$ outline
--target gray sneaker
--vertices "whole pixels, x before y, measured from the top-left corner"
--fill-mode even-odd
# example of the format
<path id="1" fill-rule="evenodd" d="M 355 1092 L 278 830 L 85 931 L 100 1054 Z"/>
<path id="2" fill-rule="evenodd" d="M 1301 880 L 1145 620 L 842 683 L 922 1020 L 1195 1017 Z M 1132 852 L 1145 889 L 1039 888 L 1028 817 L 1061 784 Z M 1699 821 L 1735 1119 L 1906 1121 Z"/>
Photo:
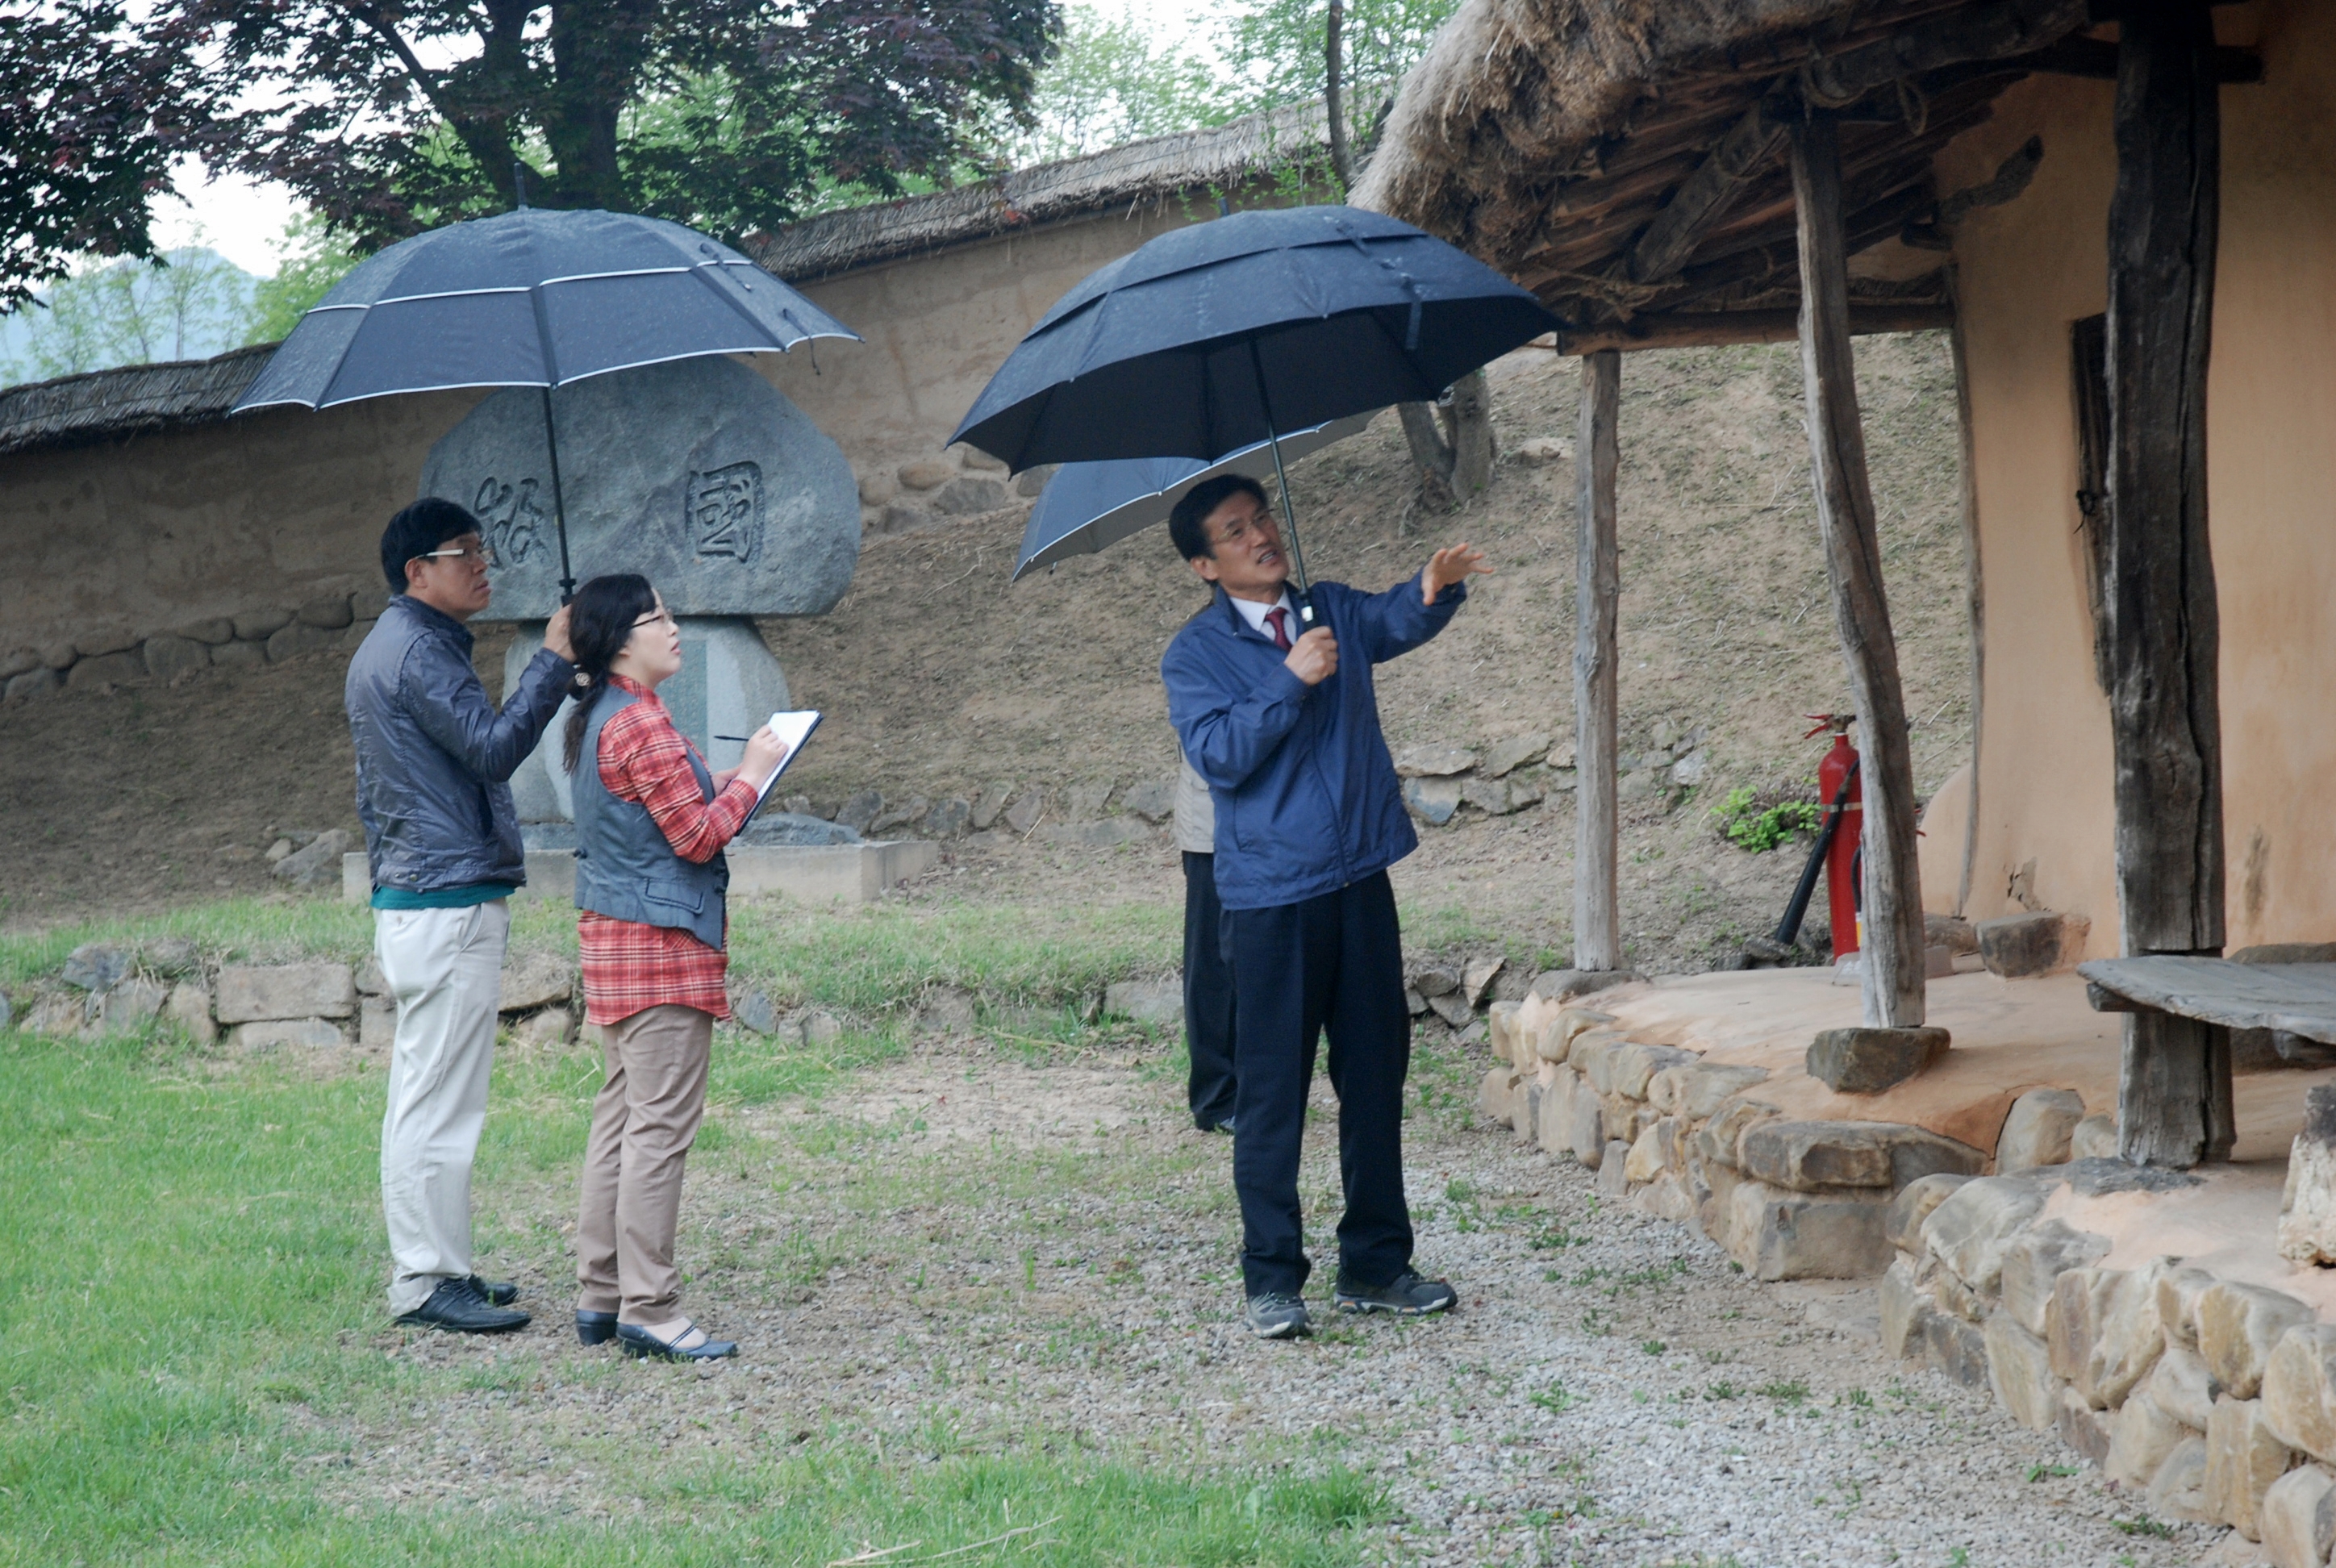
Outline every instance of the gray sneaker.
<path id="1" fill-rule="evenodd" d="M 1456 1305 L 1456 1292 L 1446 1281 L 1425 1280 L 1415 1271 L 1406 1270 L 1394 1281 L 1377 1288 L 1360 1284 L 1341 1272 L 1333 1297 L 1338 1310 L 1351 1312 L 1387 1311 L 1404 1316 L 1416 1316 L 1445 1310 Z"/>
<path id="2" fill-rule="evenodd" d="M 1291 1293 L 1266 1292 L 1248 1297 L 1244 1320 L 1252 1333 L 1261 1339 L 1289 1339 L 1310 1336 L 1310 1319 L 1307 1306 L 1301 1297 Z"/>

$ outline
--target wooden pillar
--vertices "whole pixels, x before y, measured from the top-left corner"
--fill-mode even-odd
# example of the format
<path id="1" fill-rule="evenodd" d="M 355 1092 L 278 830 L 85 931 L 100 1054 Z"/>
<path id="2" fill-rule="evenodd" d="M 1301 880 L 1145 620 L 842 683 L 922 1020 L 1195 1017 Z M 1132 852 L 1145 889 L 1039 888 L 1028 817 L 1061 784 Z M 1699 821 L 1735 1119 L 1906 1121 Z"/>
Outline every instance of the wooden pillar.
<path id="1" fill-rule="evenodd" d="M 1860 726 L 1863 802 L 1864 1023 L 1869 1027 L 1911 1027 L 1924 1023 L 1925 959 L 1910 745 L 1895 648 L 1884 592 L 1849 333 L 1838 130 L 1833 119 L 1818 115 L 1793 122 L 1790 131 L 1801 287 L 1800 341 L 1817 512 L 1840 634 Z"/>
<path id="2" fill-rule="evenodd" d="M 2218 613 L 2207 524 L 2206 396 L 2219 209 L 2219 122 L 2213 30 L 2205 0 L 2170 0 L 2122 10 L 2113 129 L 2118 168 L 2108 222 L 2107 378 L 2109 399 L 2106 610 L 2113 745 L 2116 868 L 2125 953 L 2219 954 L 2224 940 L 2224 876 L 2218 695 Z M 2234 1137 L 2227 1032 L 2161 1013 L 2127 1015 L 2119 1103 L 2120 1153 L 2133 1163 L 2182 1167 L 2227 1154 Z"/>
<path id="3" fill-rule="evenodd" d="M 1954 910 L 1957 918 L 1966 916 L 1971 889 L 1981 816 L 1985 684 L 1985 583 L 1976 475 L 1973 413 L 1965 336 L 1959 307 L 1950 334 L 1956 387 L 1961 468 L 1960 511 L 1965 546 L 1966 608 L 1972 657 L 1971 725 L 1971 780 Z M 1948 274 L 1951 297 L 1960 301 L 1960 278 L 1951 263 Z"/>
<path id="4" fill-rule="evenodd" d="M 1617 648 L 1619 582 L 1616 496 L 1621 353 L 1608 348 L 1582 355 L 1580 421 L 1575 463 L 1577 478 L 1577 629 L 1573 667 L 1577 739 L 1577 821 L 1574 896 L 1574 968 L 1590 972 L 1622 968 L 1617 896 L 1618 729 Z"/>

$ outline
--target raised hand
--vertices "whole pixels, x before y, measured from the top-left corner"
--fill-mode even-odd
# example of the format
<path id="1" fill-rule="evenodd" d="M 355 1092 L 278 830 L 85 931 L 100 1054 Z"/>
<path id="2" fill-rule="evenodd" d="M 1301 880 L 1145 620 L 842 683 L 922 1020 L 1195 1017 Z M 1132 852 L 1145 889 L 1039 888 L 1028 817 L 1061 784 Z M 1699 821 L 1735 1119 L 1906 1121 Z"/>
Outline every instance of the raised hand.
<path id="1" fill-rule="evenodd" d="M 1444 589 L 1471 575 L 1490 574 L 1494 570 L 1486 563 L 1483 552 L 1465 541 L 1435 552 L 1422 573 L 1424 602 L 1433 605 Z"/>

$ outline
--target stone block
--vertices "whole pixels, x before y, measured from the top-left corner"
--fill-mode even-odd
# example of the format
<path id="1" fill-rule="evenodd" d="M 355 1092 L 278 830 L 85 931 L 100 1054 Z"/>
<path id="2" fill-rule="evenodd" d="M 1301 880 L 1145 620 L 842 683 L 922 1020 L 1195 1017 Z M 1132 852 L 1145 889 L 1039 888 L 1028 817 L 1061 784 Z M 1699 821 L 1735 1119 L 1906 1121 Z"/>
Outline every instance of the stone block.
<path id="1" fill-rule="evenodd" d="M 1625 1177 L 1633 1184 L 1652 1183 L 1670 1168 L 1669 1155 L 1678 1124 L 1667 1118 L 1659 1121 L 1641 1131 L 1626 1152 Z"/>
<path id="2" fill-rule="evenodd" d="M 1513 1066 L 1503 1064 L 1489 1070 L 1480 1084 L 1478 1108 L 1481 1115 L 1491 1120 L 1505 1122 L 1510 1096 L 1515 1084 L 1522 1076 Z"/>
<path id="3" fill-rule="evenodd" d="M 9 701 L 25 700 L 52 695 L 63 687 L 63 677 L 57 670 L 42 667 L 9 677 L 0 694 Z"/>
<path id="4" fill-rule="evenodd" d="M 2282 1256 L 2306 1267 L 2336 1261 L 2336 1085 L 2320 1085 L 2306 1092 L 2304 1125 L 2292 1143 L 2277 1232 L 2277 1246 Z"/>
<path id="5" fill-rule="evenodd" d="M 1438 777 L 1407 777 L 1401 782 L 1400 792 L 1403 803 L 1410 813 L 1430 825 L 1442 826 L 1452 821 L 1464 799 L 1465 786 L 1459 779 Z"/>
<path id="6" fill-rule="evenodd" d="M 196 1045 L 208 1046 L 216 1041 L 219 1030 L 212 1017 L 210 992 L 199 979 L 183 980 L 173 986 L 162 1009 L 163 1020 L 183 1031 Z"/>
<path id="7" fill-rule="evenodd" d="M 1781 1115 L 1777 1107 L 1765 1102 L 1735 1098 L 1723 1106 L 1697 1135 L 1697 1142 L 1706 1159 L 1733 1170 L 1742 1170 L 1741 1149 L 1743 1136 L 1753 1126 Z"/>
<path id="8" fill-rule="evenodd" d="M 2111 1424 L 2112 1444 L 2103 1468 L 2109 1479 L 2129 1486 L 2146 1486 L 2176 1445 L 2190 1434 L 2180 1422 L 2159 1407 L 2146 1392 L 2136 1391 L 2123 1403 Z"/>
<path id="9" fill-rule="evenodd" d="M 1818 1193 L 1783 1189 L 1747 1178 L 1731 1194 L 1729 1251 L 1753 1278 L 1765 1281 L 1808 1278 L 1857 1278 L 1883 1273 L 1893 1257 L 1886 1237 L 1888 1201 L 1886 1193 Z"/>
<path id="10" fill-rule="evenodd" d="M 958 473 L 957 466 L 945 456 L 925 456 L 901 463 L 894 472 L 899 483 L 910 490 L 928 491 L 939 487 Z"/>
<path id="11" fill-rule="evenodd" d="M 1045 464 L 1024 471 L 1014 478 L 1013 486 L 1016 495 L 1033 500 L 1042 494 L 1046 484 L 1060 465 Z"/>
<path id="12" fill-rule="evenodd" d="M 143 680 L 147 674 L 142 657 L 137 652 L 124 651 L 78 660 L 66 675 L 66 687 L 72 690 L 85 690 Z"/>
<path id="13" fill-rule="evenodd" d="M 1887 1147 L 1870 1131 L 1871 1124 L 1795 1121 L 1764 1121 L 1747 1131 L 1740 1145 L 1740 1164 L 1747 1176 L 1780 1187 L 1806 1192 L 1837 1187 L 1885 1188 L 1891 1184 Z"/>
<path id="14" fill-rule="evenodd" d="M 360 999 L 358 1038 L 359 1048 L 368 1052 L 386 1051 L 394 1042 L 397 1014 L 394 1003 L 386 998 L 365 996 Z"/>
<path id="15" fill-rule="evenodd" d="M 2074 1160 L 2117 1158 L 2118 1154 L 2117 1128 L 2115 1117 L 2106 1115 L 2094 1115 L 2084 1117 L 2071 1132 L 2069 1159 Z"/>
<path id="16" fill-rule="evenodd" d="M 2171 1417 L 2196 1431 L 2204 1432 L 2215 1398 L 2224 1391 L 2195 1351 L 2169 1344 L 2141 1388 Z"/>
<path id="17" fill-rule="evenodd" d="M 1719 1064 L 1698 1059 L 1658 1070 L 1649 1080 L 1647 1098 L 1657 1110 L 1692 1122 L 1701 1122 L 1715 1115 L 1728 1098 L 1769 1078 L 1769 1069 L 1751 1066 Z"/>
<path id="18" fill-rule="evenodd" d="M 102 629 L 91 629 L 76 635 L 73 644 L 78 659 L 84 660 L 131 650 L 137 648 L 140 638 L 120 627 Z"/>
<path id="19" fill-rule="evenodd" d="M 2058 1432 L 2066 1446 L 2098 1466 L 2106 1461 L 2110 1446 L 2110 1432 L 2107 1420 L 2074 1388 L 2063 1385 L 2057 1417 Z"/>
<path id="20" fill-rule="evenodd" d="M 338 886 L 343 877 L 343 857 L 357 847 L 357 841 L 344 829 L 332 829 L 320 833 L 307 844 L 277 861 L 270 869 L 272 876 L 296 886 L 311 887 Z"/>
<path id="21" fill-rule="evenodd" d="M 135 950 L 129 944 L 95 941 L 80 944 L 68 954 L 60 975 L 66 984 L 86 991 L 102 992 L 119 983 L 130 971 L 135 960 Z"/>
<path id="22" fill-rule="evenodd" d="M 2292 1329 L 2275 1346 L 2263 1373 L 2260 1403 L 2270 1428 L 2286 1446 L 2302 1451 L 2327 1464 L 2336 1464 L 2336 1325 L 2315 1323 Z"/>
<path id="23" fill-rule="evenodd" d="M 2290 1468 L 2296 1456 L 2265 1422 L 2261 1400 L 2236 1400 L 2226 1395 L 2216 1400 L 2206 1433 L 2205 1509 L 2210 1518 L 2233 1526 L 2251 1542 L 2262 1539 L 2260 1515 L 2263 1497 L 2273 1484 Z"/>
<path id="24" fill-rule="evenodd" d="M 138 962 L 144 969 L 160 977 L 174 979 L 200 973 L 202 965 L 200 949 L 191 939 L 163 937 L 140 943 L 138 950 Z"/>
<path id="25" fill-rule="evenodd" d="M 1657 1072 L 1698 1062 L 1697 1053 L 1672 1047 L 1631 1043 L 1610 1054 L 1609 1091 L 1630 1100 L 1647 1101 L 1650 1081 Z"/>
<path id="26" fill-rule="evenodd" d="M 2051 1429 L 2056 1423 L 2061 1383 L 2051 1370 L 2048 1346 L 2039 1338 L 2000 1311 L 1988 1319 L 1981 1329 L 1987 1352 L 1990 1383 L 2000 1404 L 2020 1424 L 2039 1432 Z"/>
<path id="27" fill-rule="evenodd" d="M 831 609 L 851 583 L 863 531 L 857 482 L 842 449 L 756 371 L 724 356 L 645 365 L 570 383 L 557 393 L 560 460 L 574 561 L 618 563 L 650 579 L 676 617 L 811 616 Z M 545 620 L 558 609 L 560 550 L 550 510 L 541 393 L 519 386 L 490 393 L 428 451 L 417 494 L 452 499 L 472 511 L 498 554 L 489 619 Z"/>
<path id="28" fill-rule="evenodd" d="M 1168 821 L 1173 813 L 1175 789 L 1173 781 L 1155 778 L 1135 781 L 1122 792 L 1121 803 L 1124 808 L 1155 824 Z"/>
<path id="29" fill-rule="evenodd" d="M 238 640 L 212 648 L 211 662 L 214 667 L 236 669 L 250 669 L 264 667 L 268 661 L 264 644 Z"/>
<path id="30" fill-rule="evenodd" d="M 1920 1254 L 1924 1249 L 1921 1228 L 1934 1210 L 1954 1190 L 1972 1178 L 1960 1174 L 1942 1172 L 1922 1176 L 1900 1190 L 1892 1203 L 1887 1232 L 1893 1247 L 1905 1253 Z"/>
<path id="31" fill-rule="evenodd" d="M 1525 1060 L 1517 1045 L 1514 1026 L 1519 1005 L 1514 1002 L 1495 1002 L 1487 1011 L 1486 1019 L 1490 1041 L 1495 1057 L 1528 1070 L 1538 1064 Z"/>
<path id="32" fill-rule="evenodd" d="M 1630 1043 L 1619 1032 L 1610 1029 L 1587 1030 L 1574 1038 L 1568 1060 L 1582 1075 L 1593 1092 L 1602 1095 L 1612 1093 L 1612 1066 L 1611 1059 L 1615 1052 Z"/>
<path id="33" fill-rule="evenodd" d="M 2047 974 L 2074 963 L 2084 950 L 2089 922 L 2083 917 L 2053 912 L 2034 912 L 1977 922 L 1978 950 L 1989 972 L 2006 979 Z"/>
<path id="34" fill-rule="evenodd" d="M 1916 1282 L 1913 1264 L 1902 1255 L 1892 1261 L 1876 1290 L 1882 1345 L 1887 1354 L 1896 1359 L 1906 1359 L 1919 1352 L 1922 1334 L 1922 1319 L 1932 1310 L 1930 1300 Z"/>
<path id="35" fill-rule="evenodd" d="M 2031 1089 L 2014 1101 L 1999 1137 L 1996 1152 L 1996 1168 L 1999 1174 L 2067 1163 L 2070 1156 L 2071 1135 L 2085 1114 L 2083 1099 L 2076 1092 L 2060 1088 Z"/>
<path id="36" fill-rule="evenodd" d="M 2218 1281 L 2211 1272 L 2194 1267 L 2174 1266 L 2160 1272 L 2157 1288 L 2157 1304 L 2162 1325 L 2169 1344 L 2196 1351 L 2198 1345 L 2197 1309 L 2205 1291 Z"/>
<path id="37" fill-rule="evenodd" d="M 347 628 L 355 619 L 348 593 L 320 595 L 303 602 L 295 612 L 297 623 L 319 629 L 336 630 Z"/>
<path id="38" fill-rule="evenodd" d="M 2020 1231 L 2039 1213 L 2048 1193 L 2042 1183 L 2001 1177 L 1979 1177 L 1960 1186 L 1936 1207 L 1923 1227 L 1923 1241 L 1928 1251 L 1973 1290 L 1987 1298 L 2000 1295 L 2004 1254 Z"/>
<path id="39" fill-rule="evenodd" d="M 529 1012 L 553 1004 L 568 1003 L 575 994 L 576 971 L 566 959 L 532 955 L 508 959 L 499 977 L 497 1011 L 505 1014 Z"/>
<path id="40" fill-rule="evenodd" d="M 963 837 L 969 828 L 970 803 L 962 797 L 949 797 L 937 802 L 915 826 L 918 835 L 929 840 L 940 841 Z"/>
<path id="41" fill-rule="evenodd" d="M 2054 1370 L 2097 1408 L 2115 1408 L 2153 1368 L 2166 1343 L 2155 1308 L 2156 1270 L 2148 1267 L 2136 1271 L 2081 1267 L 2059 1274 L 2048 1316 L 2047 1341 L 2051 1349 Z"/>
<path id="42" fill-rule="evenodd" d="M 1627 1195 L 1629 1185 L 1627 1164 L 1631 1145 L 1619 1140 L 1610 1140 L 1602 1153 L 1598 1167 L 1597 1189 L 1601 1195 L 1611 1200 L 1618 1200 Z"/>
<path id="43" fill-rule="evenodd" d="M 245 611 L 231 618 L 235 638 L 245 642 L 264 643 L 274 634 L 294 621 L 294 610 L 280 607 L 267 607 Z"/>
<path id="44" fill-rule="evenodd" d="M 1588 1090 L 1587 1084 L 1577 1084 L 1570 1100 L 1566 1130 L 1566 1147 L 1585 1164 L 1595 1170 L 1602 1160 L 1607 1141 L 1602 1105 L 1598 1096 Z"/>
<path id="45" fill-rule="evenodd" d="M 1591 971 L 1569 969 L 1545 971 L 1536 977 L 1531 988 L 1531 994 L 1563 1002 L 1622 985 L 1639 982 L 1644 978 L 1636 971 L 1628 969 Z"/>
<path id="46" fill-rule="evenodd" d="M 972 802 L 969 824 L 976 832 L 986 832 L 996 824 L 1014 795 L 1017 786 L 1009 782 L 994 782 L 983 786 Z"/>
<path id="47" fill-rule="evenodd" d="M 229 965 L 219 970 L 214 1013 L 221 1025 L 233 1025 L 254 1021 L 351 1017 L 355 1011 L 355 990 L 349 965 L 337 962 L 311 962 L 276 966 Z"/>
<path id="48" fill-rule="evenodd" d="M 10 679 L 18 675 L 42 667 L 42 660 L 37 650 L 29 647 L 17 647 L 0 655 L 0 681 Z"/>
<path id="49" fill-rule="evenodd" d="M 1496 955 L 1470 960 L 1464 969 L 1460 989 L 1471 1008 L 1484 1006 L 1495 980 L 1505 966 L 1505 959 Z"/>
<path id="50" fill-rule="evenodd" d="M 2036 1336 L 2045 1334 L 2054 1287 L 2059 1275 L 2071 1269 L 2095 1266 L 2112 1249 L 2109 1239 L 2094 1233 L 2077 1232 L 2059 1220 L 2037 1220 L 2016 1232 L 2001 1251 L 2000 1292 L 2004 1311 Z M 2203 1427 L 2203 1418 L 2194 1424 Z"/>
<path id="51" fill-rule="evenodd" d="M 1479 758 L 1477 753 L 1465 748 L 1446 745 L 1416 745 L 1405 748 L 1395 755 L 1393 761 L 1397 774 L 1402 777 L 1448 777 L 1467 772 L 1477 765 Z"/>
<path id="52" fill-rule="evenodd" d="M 2150 1482 L 2146 1494 L 2147 1513 L 2158 1519 L 2204 1523 L 2210 1521 L 2205 1505 L 2206 1443 L 2203 1436 L 2189 1436 L 2175 1446 Z"/>
<path id="53" fill-rule="evenodd" d="M 166 681 L 189 671 L 208 667 L 211 659 L 210 648 L 203 642 L 178 636 L 161 635 L 150 638 L 142 644 L 141 654 L 147 674 L 155 678 Z"/>
<path id="54" fill-rule="evenodd" d="M 1936 1370 L 1965 1388 L 1977 1389 L 1990 1386 L 1989 1353 L 1981 1329 L 1960 1318 L 1935 1312 L 1924 1321 L 1923 1359 Z"/>
<path id="55" fill-rule="evenodd" d="M 1105 1008 L 1106 1013 L 1170 1030 L 1181 1030 L 1184 1021 L 1184 999 L 1182 978 L 1172 977 L 1164 979 L 1114 982 L 1106 988 Z"/>
<path id="56" fill-rule="evenodd" d="M 1568 1052 L 1575 1040 L 1589 1030 L 1611 1027 L 1616 1021 L 1613 1016 L 1591 1008 L 1576 1007 L 1561 1007 L 1557 1014 L 1557 1034 Z M 1537 979 L 1531 997 L 1535 999 L 1543 999 Z M 1562 1052 L 1555 1059 L 1568 1059 Z"/>
<path id="57" fill-rule="evenodd" d="M 236 1049 L 250 1051 L 267 1050 L 286 1047 L 311 1048 L 337 1047 L 346 1043 L 339 1027 L 330 1019 L 321 1017 L 289 1019 L 269 1019 L 242 1023 L 234 1029 L 232 1038 Z"/>
<path id="58" fill-rule="evenodd" d="M 1511 1126 L 1518 1143 L 1531 1144 L 1537 1139 L 1540 1105 L 1547 1092 L 1535 1073 L 1522 1076 L 1512 1099 Z"/>
<path id="59" fill-rule="evenodd" d="M 140 977 L 126 979 L 102 994 L 98 1015 L 101 1030 L 109 1037 L 135 1034 L 151 1023 L 161 1013 L 168 998 L 170 988 L 159 981 Z"/>
<path id="60" fill-rule="evenodd" d="M 521 1045 L 544 1047 L 564 1045 L 576 1039 L 577 1023 L 574 1014 L 563 1005 L 543 1008 L 521 1018 L 511 1026 L 511 1036 Z"/>
<path id="61" fill-rule="evenodd" d="M 1471 775 L 1460 780 L 1462 803 L 1489 815 L 1505 815 L 1540 797 L 1533 795 L 1522 799 L 1512 794 L 1511 781 Z"/>
<path id="62" fill-rule="evenodd" d="M 2263 1369 L 2274 1347 L 2291 1328 L 2315 1321 L 2314 1309 L 2292 1296 L 2260 1286 L 2224 1281 L 2207 1288 L 2199 1297 L 2196 1310 L 2198 1352 L 2206 1368 L 2225 1392 L 2239 1401 L 2255 1399 L 2261 1389 Z"/>
<path id="63" fill-rule="evenodd" d="M 1543 1152 L 1553 1154 L 1569 1152 L 1569 1118 L 1572 1106 L 1572 1092 L 1578 1079 L 1571 1071 L 1561 1067 L 1556 1071 L 1552 1082 L 1545 1086 L 1538 1105 L 1535 1142 Z"/>
<path id="64" fill-rule="evenodd" d="M 932 492 L 929 502 L 935 511 L 946 516 L 970 516 L 999 509 L 1008 504 L 1009 498 L 1006 484 L 998 479 L 969 474 L 961 474 L 946 482 Z"/>
<path id="65" fill-rule="evenodd" d="M 1921 1073 L 1938 1060 L 1951 1046 L 1948 1031 L 1932 1027 L 1910 1028 L 1841 1028 L 1820 1031 L 1807 1050 L 1806 1064 L 1807 1074 L 1840 1094 L 1876 1095 Z"/>
<path id="66" fill-rule="evenodd" d="M 2336 1508 L 2329 1507 L 2336 1493 L 2336 1479 L 2318 1466 L 2307 1464 L 2284 1473 L 2266 1489 L 2258 1512 L 2261 1541 L 2273 1568 L 2322 1568 L 2328 1560 L 2329 1542 L 2321 1534 L 2320 1518 L 2324 1508 L 2336 1516 Z"/>
<path id="67" fill-rule="evenodd" d="M 271 663 L 279 663 L 305 654 L 343 647 L 341 635 L 336 631 L 324 629 L 296 621 L 270 636 L 265 646 L 268 660 Z"/>
<path id="68" fill-rule="evenodd" d="M 1514 736 L 1494 743 L 1486 751 L 1480 765 L 1482 774 L 1495 779 L 1503 777 L 1519 767 L 1539 760 L 1546 754 L 1551 744 L 1551 736 L 1546 733 L 1535 732 Z"/>
<path id="69" fill-rule="evenodd" d="M 89 1022 L 89 998 L 78 993 L 47 995 L 39 998 L 26 1015 L 21 1027 L 26 1032 L 50 1038 L 73 1038 L 83 1035 Z"/>

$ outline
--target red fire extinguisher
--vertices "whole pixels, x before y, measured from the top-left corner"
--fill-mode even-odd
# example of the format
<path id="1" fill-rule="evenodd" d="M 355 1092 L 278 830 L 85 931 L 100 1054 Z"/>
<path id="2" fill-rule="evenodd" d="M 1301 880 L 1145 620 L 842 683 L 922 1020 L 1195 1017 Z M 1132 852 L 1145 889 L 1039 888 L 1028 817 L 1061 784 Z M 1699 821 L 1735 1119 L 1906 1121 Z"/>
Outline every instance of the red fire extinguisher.
<path id="1" fill-rule="evenodd" d="M 1819 722 L 1804 738 L 1810 738 L 1831 728 L 1835 739 L 1818 769 L 1819 795 L 1828 820 L 1821 826 L 1830 838 L 1826 854 L 1826 872 L 1833 950 L 1835 960 L 1859 950 L 1862 941 L 1859 856 L 1862 841 L 1862 793 L 1859 779 L 1859 755 L 1846 735 L 1856 716 L 1853 714 L 1807 715 Z"/>

